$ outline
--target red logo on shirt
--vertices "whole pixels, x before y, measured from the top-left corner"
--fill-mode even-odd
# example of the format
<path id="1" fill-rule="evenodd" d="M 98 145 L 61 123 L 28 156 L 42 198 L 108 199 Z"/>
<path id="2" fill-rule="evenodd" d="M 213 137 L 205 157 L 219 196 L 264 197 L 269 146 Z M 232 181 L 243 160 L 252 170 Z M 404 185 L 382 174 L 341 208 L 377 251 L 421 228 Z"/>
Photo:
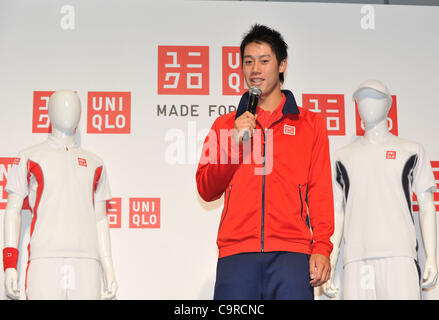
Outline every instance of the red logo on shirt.
<path id="1" fill-rule="evenodd" d="M 332 135 L 341 136 L 345 135 L 345 110 L 344 95 L 340 94 L 302 94 L 302 101 L 303 107 L 317 113 L 320 113 L 322 117 L 326 124 L 328 135 Z"/>
<path id="2" fill-rule="evenodd" d="M 295 126 L 290 126 L 285 124 L 284 127 L 284 134 L 291 135 L 295 135 Z"/>
<path id="3" fill-rule="evenodd" d="M 394 159 L 392 160 L 396 159 L 396 151 L 387 151 L 386 154 L 386 159 Z"/>
<path id="4" fill-rule="evenodd" d="M 209 94 L 209 46 L 158 46 L 158 95 L 205 95 Z"/>
<path id="5" fill-rule="evenodd" d="M 87 167 L 87 163 L 86 159 L 80 158 L 78 158 L 78 162 L 79 166 Z"/>
<path id="6" fill-rule="evenodd" d="M 130 198 L 129 213 L 129 228 L 160 228 L 160 198 Z"/>
<path id="7" fill-rule="evenodd" d="M 439 190 L 439 161 L 431 161 L 431 164 L 434 176 L 436 182 L 437 190 Z M 435 191 L 437 192 L 434 192 L 434 198 L 436 210 L 437 211 L 439 212 L 439 191 Z"/>

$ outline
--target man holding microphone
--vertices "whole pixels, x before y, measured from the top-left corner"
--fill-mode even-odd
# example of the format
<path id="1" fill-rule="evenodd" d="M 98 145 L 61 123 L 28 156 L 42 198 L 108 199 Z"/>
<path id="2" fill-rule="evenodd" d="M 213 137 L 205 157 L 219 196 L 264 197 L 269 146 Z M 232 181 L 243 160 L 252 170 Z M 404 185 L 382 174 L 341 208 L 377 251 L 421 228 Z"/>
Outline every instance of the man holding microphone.
<path id="1" fill-rule="evenodd" d="M 254 25 L 241 42 L 241 58 L 244 77 L 249 88 L 258 87 L 242 96 L 237 111 L 218 117 L 205 141 L 196 176 L 198 192 L 205 201 L 213 201 L 225 194 L 223 210 L 219 227 L 217 241 L 219 253 L 214 299 L 314 299 L 314 287 L 320 286 L 329 279 L 331 270 L 329 258 L 333 246 L 330 240 L 334 226 L 333 199 L 328 137 L 324 123 L 319 115 L 298 107 L 291 91 L 281 89 L 287 65 L 287 45 L 278 32 L 263 25 Z M 253 92 L 260 93 L 254 114 L 247 110 L 254 100 Z"/>

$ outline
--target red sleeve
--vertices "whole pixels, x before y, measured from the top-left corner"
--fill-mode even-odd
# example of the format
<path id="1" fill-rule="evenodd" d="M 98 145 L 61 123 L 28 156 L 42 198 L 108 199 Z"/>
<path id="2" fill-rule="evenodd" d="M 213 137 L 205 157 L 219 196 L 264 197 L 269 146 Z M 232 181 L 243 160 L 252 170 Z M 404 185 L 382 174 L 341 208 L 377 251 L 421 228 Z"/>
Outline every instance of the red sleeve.
<path id="1" fill-rule="evenodd" d="M 329 258 L 333 248 L 330 238 L 334 231 L 334 210 L 331 169 L 329 147 L 329 141 L 326 128 L 321 117 L 318 114 L 315 118 L 315 133 L 309 174 L 308 197 L 308 201 L 310 221 L 313 233 L 312 254 L 322 254 Z"/>
<path id="2" fill-rule="evenodd" d="M 242 159 L 242 151 L 231 138 L 231 134 L 233 133 L 233 129 L 225 129 L 219 130 L 218 118 L 214 123 L 204 142 L 200 160 L 196 174 L 197 189 L 201 197 L 206 201 L 213 201 L 221 197 L 229 184 Z"/>

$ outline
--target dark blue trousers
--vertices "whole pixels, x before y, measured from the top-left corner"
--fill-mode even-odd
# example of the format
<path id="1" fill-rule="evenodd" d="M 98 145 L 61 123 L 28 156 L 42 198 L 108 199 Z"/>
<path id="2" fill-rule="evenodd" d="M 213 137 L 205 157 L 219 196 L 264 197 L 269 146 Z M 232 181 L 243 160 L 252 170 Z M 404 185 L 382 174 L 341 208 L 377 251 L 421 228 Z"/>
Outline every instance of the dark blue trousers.
<path id="1" fill-rule="evenodd" d="M 268 252 L 264 253 L 244 253 L 225 257 L 218 260 L 214 296 L 214 300 L 314 300 L 314 288 L 310 285 L 309 262 L 309 255 L 300 253 L 286 252 Z"/>

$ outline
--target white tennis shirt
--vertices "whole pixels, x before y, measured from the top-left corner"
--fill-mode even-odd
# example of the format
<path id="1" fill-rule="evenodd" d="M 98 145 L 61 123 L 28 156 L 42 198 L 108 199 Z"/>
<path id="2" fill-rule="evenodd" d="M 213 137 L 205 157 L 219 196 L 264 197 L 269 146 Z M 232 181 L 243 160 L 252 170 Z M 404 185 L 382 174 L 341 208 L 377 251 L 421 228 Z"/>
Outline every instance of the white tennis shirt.
<path id="1" fill-rule="evenodd" d="M 345 264 L 353 261 L 371 258 L 400 256 L 411 257 L 417 260 L 417 241 L 415 227 L 412 212 L 412 197 L 413 191 L 418 195 L 426 191 L 435 192 L 436 185 L 430 162 L 421 145 L 392 135 L 386 143 L 375 144 L 362 137 L 355 142 L 336 151 L 334 155 L 336 182 L 343 192 L 345 198 L 344 243 L 343 255 Z"/>
<path id="2" fill-rule="evenodd" d="M 51 135 L 45 142 L 28 148 L 20 152 L 18 157 L 8 174 L 8 180 L 5 190 L 19 195 L 24 198 L 28 196 L 32 212 L 31 237 L 29 247 L 30 259 L 58 257 L 71 257 L 99 259 L 96 220 L 94 209 L 94 202 L 112 199 L 106 172 L 103 162 L 99 157 L 75 145 L 66 146 L 62 145 Z"/>

